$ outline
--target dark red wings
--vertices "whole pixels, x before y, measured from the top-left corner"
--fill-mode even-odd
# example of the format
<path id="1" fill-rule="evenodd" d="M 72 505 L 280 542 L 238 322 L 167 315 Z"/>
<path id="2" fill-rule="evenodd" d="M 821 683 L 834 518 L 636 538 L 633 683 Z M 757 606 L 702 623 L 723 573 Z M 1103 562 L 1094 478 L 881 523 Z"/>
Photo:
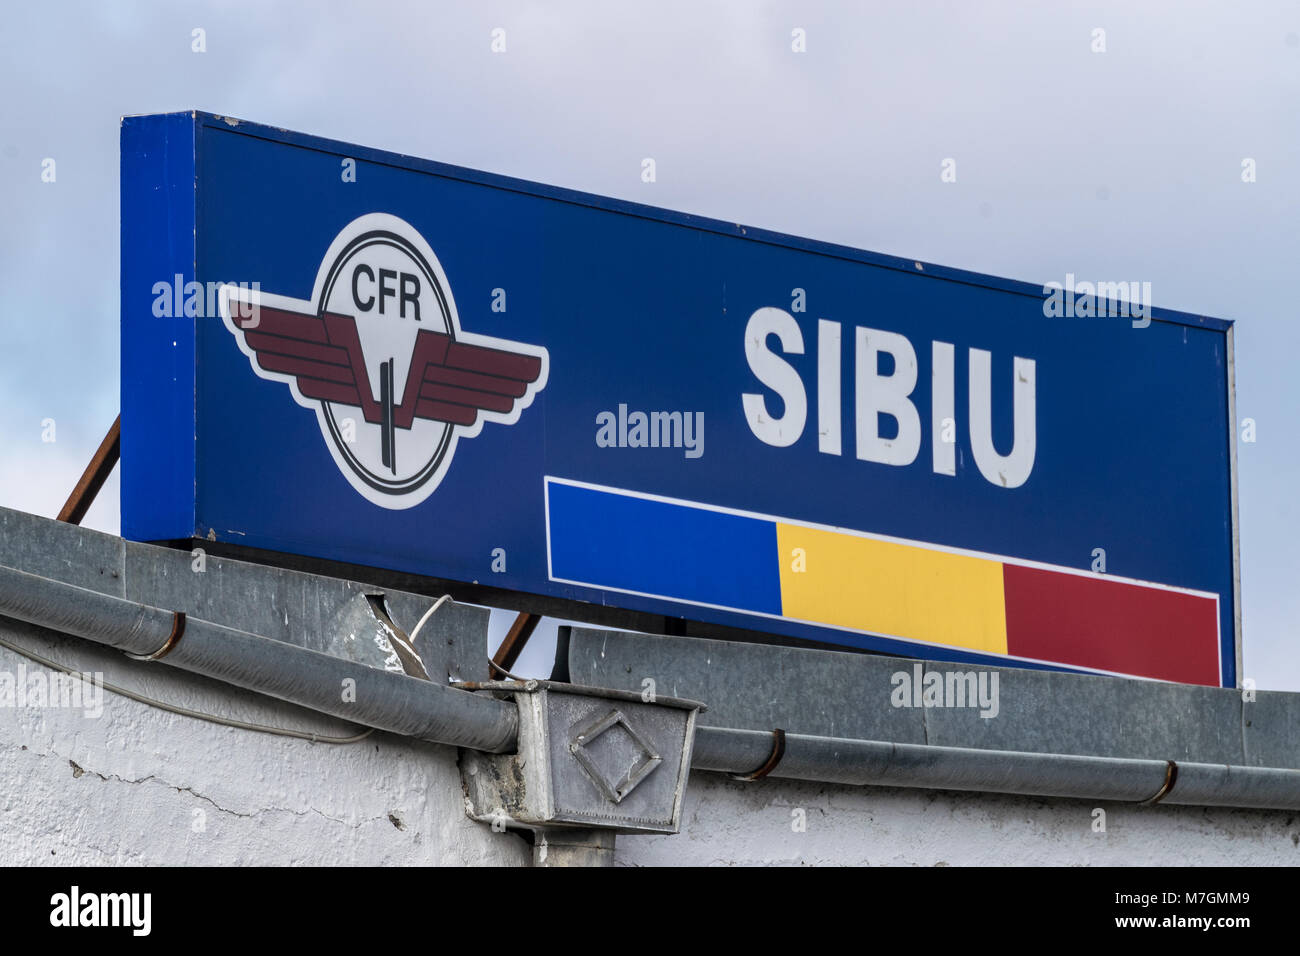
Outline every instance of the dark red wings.
<path id="1" fill-rule="evenodd" d="M 417 417 L 472 427 L 481 412 L 509 413 L 515 403 L 540 376 L 543 362 L 538 356 L 455 341 L 448 335 L 421 329 L 417 334 L 404 393 L 392 409 L 392 426 L 409 429 Z M 384 410 L 371 389 L 354 318 L 329 313 L 319 316 L 258 306 L 259 323 L 251 328 L 235 321 L 260 370 L 296 378 L 299 393 L 307 398 L 360 407 L 367 423 L 384 424 Z"/>
<path id="2" fill-rule="evenodd" d="M 421 330 L 417 335 L 404 395 L 394 410 L 394 425 L 409 429 L 414 418 L 424 418 L 464 425 L 473 425 L 480 410 L 509 413 L 517 399 L 525 394 L 528 386 L 539 379 L 542 360 L 536 356 L 455 341 L 445 334 Z"/>

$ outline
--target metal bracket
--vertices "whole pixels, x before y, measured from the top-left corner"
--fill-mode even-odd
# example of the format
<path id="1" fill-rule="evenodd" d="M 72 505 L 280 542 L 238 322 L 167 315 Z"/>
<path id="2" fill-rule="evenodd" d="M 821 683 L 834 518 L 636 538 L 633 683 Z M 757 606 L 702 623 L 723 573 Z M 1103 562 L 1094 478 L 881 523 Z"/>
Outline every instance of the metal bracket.
<path id="1" fill-rule="evenodd" d="M 773 730 L 773 746 L 768 758 L 758 769 L 748 774 L 733 775 L 733 779 L 746 782 L 761 780 L 772 772 L 779 764 L 784 756 L 786 743 L 786 732 L 780 728 Z"/>
<path id="2" fill-rule="evenodd" d="M 1167 764 L 1165 779 L 1159 790 L 1151 797 L 1139 803 L 1140 806 L 1153 806 L 1159 803 L 1173 788 L 1177 779 L 1178 767 L 1175 761 L 1168 759 Z"/>
<path id="3" fill-rule="evenodd" d="M 171 630 L 167 639 L 156 651 L 144 655 L 126 652 L 126 656 L 132 659 L 142 661 L 156 661 L 167 655 L 175 646 L 184 634 L 186 623 L 186 615 L 182 612 L 173 612 L 173 621 Z"/>

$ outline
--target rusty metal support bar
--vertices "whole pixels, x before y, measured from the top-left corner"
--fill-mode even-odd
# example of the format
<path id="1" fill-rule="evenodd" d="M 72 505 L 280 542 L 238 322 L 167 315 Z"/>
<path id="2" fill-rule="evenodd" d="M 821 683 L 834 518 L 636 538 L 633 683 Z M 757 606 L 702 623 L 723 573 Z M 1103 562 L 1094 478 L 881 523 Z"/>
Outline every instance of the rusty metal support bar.
<path id="1" fill-rule="evenodd" d="M 107 433 L 57 517 L 61 521 L 79 525 L 118 461 L 120 456 L 120 414 Z"/>
<path id="2" fill-rule="evenodd" d="M 522 611 L 516 618 L 491 661 L 490 679 L 494 679 L 499 674 L 509 677 L 509 673 L 541 619 L 540 615 Z"/>

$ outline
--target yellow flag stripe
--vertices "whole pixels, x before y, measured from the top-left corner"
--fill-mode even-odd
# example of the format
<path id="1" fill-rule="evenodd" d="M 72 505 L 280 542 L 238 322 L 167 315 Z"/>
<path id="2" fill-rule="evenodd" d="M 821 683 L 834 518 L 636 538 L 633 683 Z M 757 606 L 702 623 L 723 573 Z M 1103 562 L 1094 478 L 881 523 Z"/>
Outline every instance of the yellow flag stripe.
<path id="1" fill-rule="evenodd" d="M 987 652 L 1007 654 L 1006 617 L 1002 562 L 787 524 L 776 523 L 781 573 L 782 614 L 789 618 Z"/>

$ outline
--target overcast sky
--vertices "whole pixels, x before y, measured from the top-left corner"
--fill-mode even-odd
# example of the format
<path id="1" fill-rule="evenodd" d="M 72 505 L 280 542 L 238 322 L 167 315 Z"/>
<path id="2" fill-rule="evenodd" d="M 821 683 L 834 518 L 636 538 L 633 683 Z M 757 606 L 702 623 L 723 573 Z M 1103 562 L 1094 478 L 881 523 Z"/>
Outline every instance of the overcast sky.
<path id="1" fill-rule="evenodd" d="M 1150 281 L 1155 305 L 1235 319 L 1238 419 L 1255 418 L 1258 441 L 1238 446 L 1246 676 L 1263 688 L 1300 690 L 1300 514 L 1297 509 L 1300 327 L 1286 283 L 1294 280 L 1300 230 L 1300 6 L 1292 2 L 830 2 L 695 2 L 343 3 L 63 2 L 6 5 L 0 43 L 0 318 L 5 333 L 0 352 L 0 505 L 54 516 L 118 410 L 118 139 L 120 115 L 197 108 L 361 144 L 1034 283 L 1079 278 Z M 86 518 L 91 528 L 119 530 L 116 476 Z M 549 649 L 540 642 L 521 666 L 542 674 Z M 657 183 L 640 182 L 641 158 L 656 158 Z M 940 182 L 945 158 L 957 160 L 957 183 Z M 806 53 L 791 51 L 794 29 L 806 30 Z M 55 159 L 56 182 L 42 183 L 42 161 Z M 491 51 L 493 29 L 505 29 L 506 52 Z M 1242 182 L 1244 159 L 1254 159 L 1256 182 Z M 44 419 L 56 422 L 56 441 L 42 442 Z M 194 29 L 204 30 L 206 52 L 192 51 Z"/>

